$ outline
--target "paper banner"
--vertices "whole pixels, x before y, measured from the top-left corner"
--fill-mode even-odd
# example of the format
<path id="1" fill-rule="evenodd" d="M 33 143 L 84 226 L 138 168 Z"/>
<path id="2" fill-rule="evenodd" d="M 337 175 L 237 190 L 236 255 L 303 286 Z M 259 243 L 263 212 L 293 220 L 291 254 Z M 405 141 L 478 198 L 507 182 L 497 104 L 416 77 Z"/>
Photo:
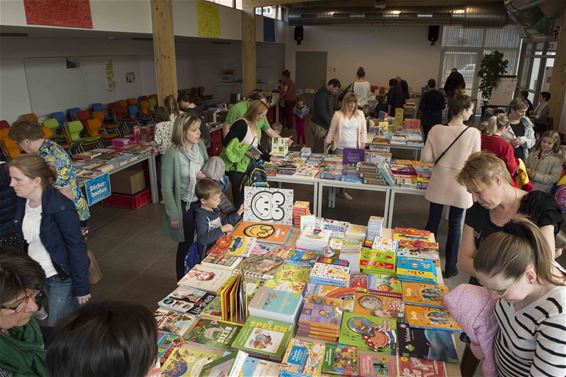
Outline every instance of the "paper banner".
<path id="1" fill-rule="evenodd" d="M 220 25 L 219 6 L 216 4 L 200 0 L 197 4 L 197 35 L 200 37 L 216 38 L 220 38 Z"/>
<path id="2" fill-rule="evenodd" d="M 23 0 L 24 4 L 27 24 L 32 25 L 44 25 L 64 27 L 71 27 L 92 29 L 93 27 L 89 0 L 33 0 Z"/>

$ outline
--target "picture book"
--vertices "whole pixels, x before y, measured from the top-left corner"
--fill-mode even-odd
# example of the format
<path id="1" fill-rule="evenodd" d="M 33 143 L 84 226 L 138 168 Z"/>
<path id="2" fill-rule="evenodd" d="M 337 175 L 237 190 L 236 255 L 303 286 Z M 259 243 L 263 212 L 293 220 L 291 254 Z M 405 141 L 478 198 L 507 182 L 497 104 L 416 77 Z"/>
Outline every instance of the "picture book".
<path id="1" fill-rule="evenodd" d="M 252 237 L 246 237 L 234 236 L 228 248 L 225 253 L 225 254 L 229 256 L 240 257 L 247 257 L 250 255 L 251 251 L 255 245 L 256 239 Z"/>
<path id="2" fill-rule="evenodd" d="M 227 377 L 233 365 L 236 358 L 237 352 L 233 352 L 229 354 L 213 361 L 203 366 L 199 375 L 199 377 Z"/>
<path id="3" fill-rule="evenodd" d="M 241 265 L 241 268 L 247 278 L 252 279 L 270 279 L 274 277 L 278 269 L 282 266 L 284 261 L 282 258 L 268 254 L 262 255 L 253 255 L 249 257 L 244 259 Z"/>
<path id="4" fill-rule="evenodd" d="M 322 369 L 323 373 L 349 376 L 350 375 L 359 375 L 358 354 L 358 349 L 353 346 L 341 344 L 326 343 L 324 359 Z"/>
<path id="5" fill-rule="evenodd" d="M 278 224 L 273 224 L 249 221 L 241 221 L 233 232 L 233 237 L 239 236 L 254 237 L 260 242 L 280 244 L 285 244 L 287 241 L 292 231 L 292 227 L 290 225 Z"/>
<path id="6" fill-rule="evenodd" d="M 302 232 L 299 236 L 296 243 L 296 247 L 299 248 L 308 250 L 323 251 L 324 248 L 328 246 L 329 241 L 332 234 L 332 230 L 324 230 L 319 228 L 307 227 Z"/>
<path id="7" fill-rule="evenodd" d="M 231 275 L 231 272 L 225 269 L 218 268 L 207 266 L 199 265 L 194 266 L 178 283 L 179 286 L 196 288 L 215 293 L 221 289 Z"/>
<path id="8" fill-rule="evenodd" d="M 200 263 L 204 266 L 208 266 L 231 270 L 235 269 L 240 263 L 243 259 L 236 256 L 220 254 L 210 254 Z"/>
<path id="9" fill-rule="evenodd" d="M 229 377 L 279 377 L 279 364 L 271 361 L 264 360 L 254 357 L 243 351 L 238 351 L 237 355 L 230 372 Z"/>
<path id="10" fill-rule="evenodd" d="M 301 281 L 284 280 L 272 279 L 274 280 L 269 280 L 264 283 L 265 287 L 277 290 L 296 293 L 301 293 L 304 289 L 306 283 Z"/>
<path id="11" fill-rule="evenodd" d="M 294 324 L 253 316 L 249 316 L 232 345 L 232 347 L 257 355 L 261 355 L 275 361 L 280 362 L 286 349 L 289 340 L 292 336 L 294 328 Z"/>
<path id="12" fill-rule="evenodd" d="M 397 377 L 397 359 L 396 355 L 387 355 L 375 352 L 359 351 L 359 363 L 360 375 L 366 377 Z"/>
<path id="13" fill-rule="evenodd" d="M 423 230 L 411 228 L 394 227 L 393 232 L 393 239 L 401 241 L 402 240 L 419 240 L 427 242 L 435 242 L 435 238 L 433 233 L 427 230 Z"/>
<path id="14" fill-rule="evenodd" d="M 325 353 L 325 343 L 318 341 L 308 341 L 292 338 L 289 343 L 280 367 L 280 377 L 317 377 L 321 375 L 323 361 Z"/>
<path id="15" fill-rule="evenodd" d="M 417 328 L 412 328 L 407 324 L 402 322 L 398 322 L 398 347 L 400 356 L 411 357 L 430 360 L 436 360 L 454 363 L 458 363 L 458 358 L 453 340 L 453 336 L 451 332 L 440 330 Z"/>
<path id="16" fill-rule="evenodd" d="M 187 314 L 199 315 L 204 309 L 215 297 L 215 295 L 195 288 L 180 286 L 159 302 L 158 305 L 164 308 Z"/>
<path id="17" fill-rule="evenodd" d="M 158 331 L 157 343 L 158 349 L 158 356 L 160 359 L 160 363 L 162 366 L 176 348 L 180 347 L 184 344 L 184 340 L 180 337 L 174 334 L 167 332 L 162 331 Z"/>
<path id="18" fill-rule="evenodd" d="M 405 305 L 406 317 L 408 323 L 411 327 L 422 328 L 440 329 L 448 331 L 461 332 L 462 329 L 450 314 L 447 309 L 441 308 L 436 308 L 412 305 Z"/>
<path id="19" fill-rule="evenodd" d="M 183 337 L 190 329 L 196 321 L 197 318 L 193 315 L 186 314 L 173 311 L 162 308 L 158 308 L 154 313 L 154 316 L 156 320 L 158 329 L 164 331 L 172 333 L 178 336 Z"/>
<path id="20" fill-rule="evenodd" d="M 340 332 L 339 342 L 355 346 L 363 350 L 367 350 L 389 354 L 394 354 L 396 350 L 396 322 L 395 320 L 360 314 L 348 312 L 344 312 Z"/>
<path id="21" fill-rule="evenodd" d="M 296 266 L 284 264 L 276 272 L 272 280 L 266 281 L 264 285 L 265 287 L 284 291 L 301 293 L 304 289 L 309 276 L 309 267 Z"/>
<path id="22" fill-rule="evenodd" d="M 351 273 L 350 278 L 350 288 L 358 288 L 364 290 L 368 288 L 368 275 L 364 273 Z"/>
<path id="23" fill-rule="evenodd" d="M 386 293 L 374 292 L 370 292 L 366 293 L 362 292 L 356 292 L 354 311 L 356 313 L 369 315 L 397 320 L 400 320 L 404 318 L 403 302 L 401 298 Z"/>
<path id="24" fill-rule="evenodd" d="M 304 303 L 299 319 L 299 323 L 323 329 L 327 329 L 331 331 L 338 329 L 340 326 L 342 318 L 342 312 L 337 308 L 333 306 L 309 303 Z"/>
<path id="25" fill-rule="evenodd" d="M 201 318 L 195 324 L 191 330 L 187 335 L 185 339 L 189 342 L 221 348 L 228 349 L 240 330 L 241 326 L 236 324 L 209 319 Z"/>
<path id="26" fill-rule="evenodd" d="M 222 315 L 220 297 L 216 296 L 204 309 L 201 314 L 201 317 L 211 318 L 212 319 L 220 320 L 222 319 Z"/>
<path id="27" fill-rule="evenodd" d="M 215 243 L 208 251 L 208 255 L 215 254 L 224 254 L 227 250 L 232 241 L 233 236 L 232 232 L 225 234 L 218 239 Z"/>
<path id="28" fill-rule="evenodd" d="M 403 292 L 403 301 L 408 304 L 421 305 L 435 307 L 445 307 L 444 302 L 444 295 L 448 293 L 448 287 L 441 285 L 435 285 L 409 282 L 405 282 L 402 284 Z"/>
<path id="29" fill-rule="evenodd" d="M 198 376 L 205 365 L 222 357 L 224 352 L 220 350 L 216 350 L 212 348 L 207 348 L 200 345 L 196 345 L 184 344 L 183 346 L 175 349 L 162 367 L 162 377 L 191 377 Z"/>
<path id="30" fill-rule="evenodd" d="M 402 294 L 402 286 L 400 281 L 397 277 L 393 276 L 376 274 L 368 274 L 368 284 L 367 289 L 382 292 L 398 295 L 400 298 Z"/>
<path id="31" fill-rule="evenodd" d="M 411 377 L 415 376 L 432 377 L 446 377 L 446 368 L 444 362 L 441 361 L 418 359 L 419 358 L 399 356 L 398 371 L 398 375 L 401 377 Z"/>
<path id="32" fill-rule="evenodd" d="M 416 282 L 435 284 L 437 283 L 437 269 L 434 261 L 427 259 L 403 257 L 400 257 L 397 262 L 397 276 L 401 281 Z"/>
<path id="33" fill-rule="evenodd" d="M 292 211 L 294 190 L 290 189 L 286 189 L 262 187 L 256 187 L 246 186 L 244 189 L 244 206 L 243 221 L 251 221 L 292 225 Z M 250 237 L 257 237 L 252 235 L 246 235 Z"/>
<path id="34" fill-rule="evenodd" d="M 374 273 L 390 275 L 395 275 L 396 252 L 389 250 L 379 250 L 366 248 L 362 248 L 360 255 L 360 269 L 367 273 Z"/>
<path id="35" fill-rule="evenodd" d="M 308 283 L 303 293 L 306 298 L 322 298 L 314 301 L 322 301 L 322 299 L 331 299 L 332 304 L 345 310 L 352 311 L 354 307 L 356 289 L 354 288 L 340 287 L 331 285 Z"/>
<path id="36" fill-rule="evenodd" d="M 300 266 L 305 266 L 312 267 L 317 260 L 322 254 L 321 252 L 317 251 L 313 251 L 300 249 L 296 249 L 289 257 L 290 258 L 285 259 L 285 263 Z"/>
<path id="37" fill-rule="evenodd" d="M 272 139 L 272 148 L 270 154 L 273 156 L 285 156 L 288 154 L 289 150 L 288 151 L 289 143 L 289 138 L 280 137 L 276 137 Z"/>
<path id="38" fill-rule="evenodd" d="M 285 245 L 270 244 L 259 242 L 257 242 L 251 252 L 251 256 L 258 255 L 269 255 L 274 256 L 285 259 L 291 256 L 293 249 L 291 246 Z"/>
<path id="39" fill-rule="evenodd" d="M 264 287 L 260 287 L 255 293 L 248 306 L 248 310 L 251 315 L 266 318 L 270 318 L 285 322 L 295 323 L 302 303 L 302 297 L 301 293 L 288 292 L 275 290 Z"/>
<path id="40" fill-rule="evenodd" d="M 407 257 L 422 258 L 430 259 L 434 260 L 439 259 L 439 247 L 438 243 L 434 242 L 429 242 L 418 240 L 405 240 L 403 241 L 399 241 L 399 247 L 397 252 L 397 256 L 399 257 L 403 256 Z"/>
<path id="41" fill-rule="evenodd" d="M 318 262 L 314 264 L 310 273 L 309 282 L 318 284 L 322 284 L 333 285 L 341 287 L 349 287 L 349 273 L 350 269 L 349 266 L 344 266 L 332 264 L 322 263 Z"/>

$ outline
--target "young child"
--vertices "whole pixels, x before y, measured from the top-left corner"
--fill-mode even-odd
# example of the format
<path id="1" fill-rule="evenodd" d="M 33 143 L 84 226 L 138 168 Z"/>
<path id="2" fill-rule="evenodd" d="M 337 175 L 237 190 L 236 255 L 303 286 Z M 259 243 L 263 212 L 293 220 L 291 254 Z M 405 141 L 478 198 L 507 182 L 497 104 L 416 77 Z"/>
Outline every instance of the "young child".
<path id="1" fill-rule="evenodd" d="M 310 109 L 304 104 L 304 97 L 298 96 L 296 104 L 293 109 L 293 113 L 295 118 L 296 132 L 296 136 L 297 144 L 302 147 L 305 143 L 306 145 L 304 130 L 306 118 L 309 113 Z"/>
<path id="2" fill-rule="evenodd" d="M 200 206 L 195 209 L 195 227 L 197 235 L 196 241 L 200 252 L 201 260 L 205 258 L 208 250 L 225 233 L 231 232 L 234 226 L 240 219 L 244 210 L 242 205 L 238 210 L 221 219 L 221 212 L 219 208 L 221 190 L 219 185 L 213 180 L 209 178 L 204 178 L 199 180 L 196 186 L 196 195 L 200 202 Z"/>
<path id="3" fill-rule="evenodd" d="M 379 94 L 376 96 L 377 102 L 377 104 L 375 108 L 375 116 L 378 117 L 379 117 L 380 112 L 388 113 L 388 107 L 386 102 L 385 101 L 385 95 L 381 94 Z"/>
<path id="4" fill-rule="evenodd" d="M 215 181 L 220 187 L 221 192 L 220 197 L 220 202 L 219 207 L 222 213 L 227 215 L 235 211 L 234 205 L 232 203 L 224 193 L 229 188 L 230 182 L 228 178 L 225 174 L 225 163 L 221 158 L 217 156 L 213 156 L 208 159 L 202 167 L 201 172 L 207 177 Z"/>
<path id="5" fill-rule="evenodd" d="M 533 183 L 535 190 L 539 190 L 547 192 L 551 191 L 553 184 L 557 182 L 561 175 L 562 169 L 562 159 L 560 147 L 560 138 L 558 132 L 550 130 L 543 133 L 533 151 L 528 155 L 526 163 L 527 171 L 530 179 Z"/>

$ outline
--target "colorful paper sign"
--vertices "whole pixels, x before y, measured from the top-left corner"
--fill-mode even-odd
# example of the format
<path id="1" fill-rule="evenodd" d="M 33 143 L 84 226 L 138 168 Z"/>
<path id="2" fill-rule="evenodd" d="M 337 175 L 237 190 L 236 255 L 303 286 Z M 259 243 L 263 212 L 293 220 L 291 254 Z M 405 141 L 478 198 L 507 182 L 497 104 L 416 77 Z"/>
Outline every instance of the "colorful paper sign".
<path id="1" fill-rule="evenodd" d="M 197 34 L 199 37 L 216 38 L 221 38 L 220 25 L 219 6 L 216 4 L 200 0 L 197 4 Z"/>

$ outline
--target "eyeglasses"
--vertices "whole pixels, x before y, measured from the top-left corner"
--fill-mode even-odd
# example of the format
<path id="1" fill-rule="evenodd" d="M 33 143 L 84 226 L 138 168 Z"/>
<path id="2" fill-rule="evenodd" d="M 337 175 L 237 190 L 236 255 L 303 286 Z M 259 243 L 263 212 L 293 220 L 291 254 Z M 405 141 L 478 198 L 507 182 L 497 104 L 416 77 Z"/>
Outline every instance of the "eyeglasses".
<path id="1" fill-rule="evenodd" d="M 0 306 L 1 309 L 11 310 L 16 312 L 20 312 L 29 301 L 31 299 L 35 300 L 36 304 L 39 306 L 43 297 L 43 292 L 41 291 L 33 291 L 35 292 L 30 295 L 28 295 L 15 302 L 14 304 L 7 306 L 3 306 L 5 305 Z"/>

